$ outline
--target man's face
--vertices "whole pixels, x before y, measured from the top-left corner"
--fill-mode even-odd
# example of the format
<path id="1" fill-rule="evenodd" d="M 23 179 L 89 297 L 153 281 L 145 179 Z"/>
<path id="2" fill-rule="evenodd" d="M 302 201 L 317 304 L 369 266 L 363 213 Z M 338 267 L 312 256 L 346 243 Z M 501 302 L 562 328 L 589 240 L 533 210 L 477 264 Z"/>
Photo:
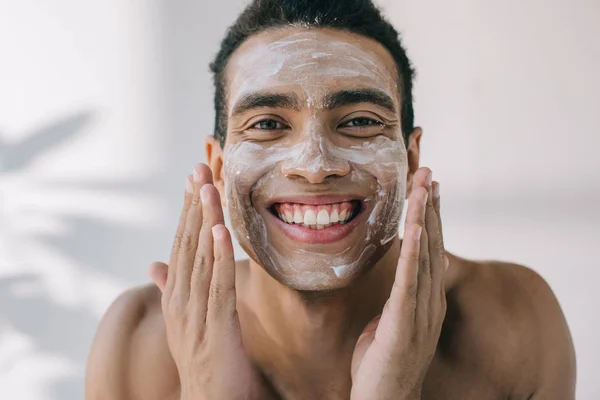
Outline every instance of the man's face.
<path id="1" fill-rule="evenodd" d="M 393 59 L 380 44 L 367 38 L 335 30 L 291 28 L 263 32 L 250 38 L 232 55 L 226 71 L 228 126 L 223 162 L 226 196 L 235 234 L 245 251 L 272 276 L 280 282 L 298 290 L 327 290 L 343 287 L 372 267 L 387 251 L 398 233 L 398 226 L 406 193 L 407 157 L 401 130 L 397 72 Z"/>

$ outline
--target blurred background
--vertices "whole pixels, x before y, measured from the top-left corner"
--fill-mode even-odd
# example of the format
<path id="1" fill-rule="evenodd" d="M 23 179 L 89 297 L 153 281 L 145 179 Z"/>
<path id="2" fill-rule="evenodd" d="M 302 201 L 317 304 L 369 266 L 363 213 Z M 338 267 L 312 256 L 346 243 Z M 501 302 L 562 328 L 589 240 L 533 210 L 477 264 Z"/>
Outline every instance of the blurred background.
<path id="1" fill-rule="evenodd" d="M 243 8 L 245 1 L 160 1 L 0 0 L 0 398 L 69 400 L 82 399 L 85 360 L 97 323 L 112 300 L 127 287 L 150 282 L 145 272 L 150 261 L 167 259 L 187 177 L 193 164 L 204 159 L 204 137 L 213 130 L 212 82 L 208 67 L 226 28 Z M 434 170 L 434 179 L 441 181 L 446 247 L 463 258 L 512 260 L 535 269 L 548 281 L 561 303 L 573 335 L 578 361 L 578 399 L 600 399 L 597 365 L 600 354 L 599 270 L 600 222 L 600 2 L 596 0 L 380 0 L 379 4 L 400 32 L 418 73 L 415 88 L 416 123 L 424 128 L 423 163 Z"/>

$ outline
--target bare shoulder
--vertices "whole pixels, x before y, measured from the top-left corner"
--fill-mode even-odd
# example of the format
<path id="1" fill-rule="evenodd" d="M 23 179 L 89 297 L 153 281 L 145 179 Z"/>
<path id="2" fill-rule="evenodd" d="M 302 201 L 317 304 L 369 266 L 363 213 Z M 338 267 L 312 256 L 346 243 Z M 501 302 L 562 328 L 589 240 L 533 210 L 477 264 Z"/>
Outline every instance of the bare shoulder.
<path id="1" fill-rule="evenodd" d="M 165 328 L 162 316 L 160 291 L 153 285 L 147 285 L 128 290 L 119 296 L 108 309 L 99 326 L 92 345 L 86 371 L 86 399 L 90 400 L 111 398 L 116 400 L 123 399 L 156 399 L 175 398 L 178 390 L 178 378 L 176 368 L 171 358 L 166 340 Z"/>
<path id="2" fill-rule="evenodd" d="M 452 257 L 460 271 L 457 283 L 448 293 L 448 323 L 455 326 L 457 335 L 454 339 L 469 344 L 463 347 L 480 354 L 475 359 L 479 367 L 493 375 L 507 377 L 514 393 L 542 394 L 542 398 L 553 398 L 570 399 L 575 386 L 575 358 L 571 336 L 559 303 L 547 282 L 535 271 L 522 265 L 496 261 L 476 262 Z M 467 358 L 474 354 L 462 355 Z"/>

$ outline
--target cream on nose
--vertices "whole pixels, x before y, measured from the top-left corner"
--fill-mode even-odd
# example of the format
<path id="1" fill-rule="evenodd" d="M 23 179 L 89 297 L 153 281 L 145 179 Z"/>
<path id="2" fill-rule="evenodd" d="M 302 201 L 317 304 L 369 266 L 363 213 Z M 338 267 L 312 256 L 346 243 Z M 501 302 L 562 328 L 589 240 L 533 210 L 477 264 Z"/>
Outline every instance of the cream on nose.
<path id="1" fill-rule="evenodd" d="M 314 183 L 320 182 L 328 176 L 334 175 L 343 176 L 349 173 L 350 166 L 347 160 L 334 156 L 331 150 L 332 144 L 321 136 L 316 136 L 311 135 L 298 155 L 287 160 L 282 165 L 282 171 L 285 176 L 300 176 L 306 178 L 309 182 Z"/>

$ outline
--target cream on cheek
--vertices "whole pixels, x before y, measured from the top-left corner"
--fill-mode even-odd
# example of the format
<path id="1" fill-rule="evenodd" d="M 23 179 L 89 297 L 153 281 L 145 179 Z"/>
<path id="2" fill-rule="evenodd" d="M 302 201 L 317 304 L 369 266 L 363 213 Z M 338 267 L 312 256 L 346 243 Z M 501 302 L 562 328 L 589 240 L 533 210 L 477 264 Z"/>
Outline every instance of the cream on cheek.
<path id="1" fill-rule="evenodd" d="M 292 147 L 274 146 L 266 147 L 254 142 L 240 142 L 226 147 L 224 169 L 229 210 L 233 221 L 236 236 L 249 255 L 276 277 L 297 288 L 308 289 L 331 287 L 337 280 L 350 278 L 367 264 L 377 249 L 389 243 L 398 233 L 398 222 L 401 215 L 405 193 L 406 153 L 403 142 L 379 136 L 359 146 L 339 147 L 322 137 L 317 139 L 312 137 Z M 286 179 L 282 171 L 292 167 L 296 173 L 323 171 L 347 164 L 349 178 L 357 187 L 364 186 L 366 182 L 376 182 L 370 190 L 373 194 L 365 199 L 370 213 L 366 222 L 362 243 L 354 243 L 335 253 L 324 253 L 300 247 L 287 246 L 283 248 L 274 244 L 278 238 L 269 238 L 265 221 L 252 203 L 252 196 L 257 194 L 266 199 L 276 196 L 277 180 Z"/>
<path id="2" fill-rule="evenodd" d="M 366 200 L 373 201 L 374 205 L 367 221 L 368 229 L 365 241 L 369 241 L 372 238 L 379 238 L 379 245 L 385 245 L 398 235 L 398 222 L 401 216 L 406 192 L 407 160 L 406 151 L 402 140 L 392 140 L 386 137 L 379 136 L 373 140 L 351 148 L 339 148 L 335 150 L 339 157 L 345 157 L 356 166 L 359 173 L 352 177 L 359 183 L 365 179 L 360 174 L 365 174 L 377 178 L 377 189 L 373 197 Z"/>
<path id="3" fill-rule="evenodd" d="M 334 145 L 318 124 L 317 114 L 324 88 L 340 79 L 351 78 L 355 86 L 376 87 L 394 97 L 396 92 L 395 75 L 386 69 L 374 54 L 348 42 L 324 39 L 317 33 L 308 31 L 297 33 L 267 45 L 253 48 L 237 60 L 230 82 L 230 105 L 248 93 L 281 87 L 283 91 L 301 89 L 312 115 L 302 141 L 294 145 L 266 145 L 245 141 L 226 146 L 224 168 L 228 205 L 236 236 L 249 255 L 277 279 L 297 289 L 313 290 L 334 287 L 349 279 L 372 262 L 373 256 L 396 236 L 405 194 L 406 153 L 400 131 L 394 138 L 380 136 L 366 140 L 361 146 L 343 147 Z M 252 202 L 252 197 L 267 199 L 276 195 L 277 181 L 290 174 L 317 173 L 321 171 L 328 175 L 348 176 L 356 187 L 363 187 L 369 182 L 372 195 L 365 199 L 369 213 L 361 243 L 350 243 L 347 248 L 325 253 L 287 243 L 279 237 L 270 238 L 265 221 Z"/>

